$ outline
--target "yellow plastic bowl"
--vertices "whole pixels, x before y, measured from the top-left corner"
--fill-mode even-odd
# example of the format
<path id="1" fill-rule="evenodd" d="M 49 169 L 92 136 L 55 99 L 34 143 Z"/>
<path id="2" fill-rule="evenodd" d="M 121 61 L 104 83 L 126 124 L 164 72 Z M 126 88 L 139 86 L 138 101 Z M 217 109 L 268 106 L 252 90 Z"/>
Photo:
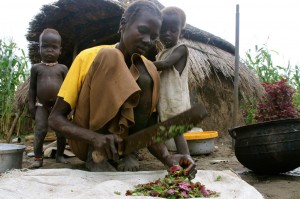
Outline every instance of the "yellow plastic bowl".
<path id="1" fill-rule="evenodd" d="M 190 132 L 184 133 L 184 136 L 186 140 L 198 140 L 209 139 L 218 137 L 218 132 L 216 131 L 205 131 L 201 132 Z"/>
<path id="2" fill-rule="evenodd" d="M 214 131 L 206 131 L 202 132 L 196 131 L 192 131 L 194 132 L 188 132 L 184 134 L 184 136 L 187 141 L 187 142 L 189 149 L 191 155 L 195 155 L 208 154 L 213 152 L 214 150 L 214 137 L 215 139 L 218 135 L 218 132 Z"/>

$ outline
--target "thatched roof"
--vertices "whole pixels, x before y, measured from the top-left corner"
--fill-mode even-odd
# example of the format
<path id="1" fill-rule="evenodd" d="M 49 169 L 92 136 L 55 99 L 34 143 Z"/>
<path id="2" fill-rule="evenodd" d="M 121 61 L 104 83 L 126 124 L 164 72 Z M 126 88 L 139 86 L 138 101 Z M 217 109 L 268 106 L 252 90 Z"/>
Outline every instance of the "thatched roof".
<path id="1" fill-rule="evenodd" d="M 119 38 L 117 33 L 120 19 L 124 9 L 122 4 L 116 1 L 96 0 L 61 0 L 52 4 L 44 5 L 39 13 L 30 21 L 28 32 L 26 36 L 29 43 L 29 56 L 32 63 L 40 62 L 40 56 L 38 52 L 38 46 L 39 36 L 44 28 L 54 28 L 62 35 L 62 53 L 58 61 L 68 66 L 71 65 L 73 58 L 77 53 L 86 48 L 100 44 L 116 42 Z"/>
<path id="2" fill-rule="evenodd" d="M 135 1 L 133 0 L 121 0 L 117 1 L 109 0 L 60 0 L 55 3 L 43 6 L 40 11 L 32 20 L 29 25 L 27 36 L 27 40 L 30 42 L 29 47 L 29 56 L 32 63 L 40 62 L 40 56 L 38 52 L 38 41 L 40 33 L 46 28 L 54 28 L 58 30 L 62 37 L 62 54 L 59 60 L 60 63 L 70 66 L 74 57 L 82 50 L 97 45 L 115 43 L 119 41 L 119 34 L 117 33 L 119 26 L 119 21 L 128 1 Z M 222 95 L 220 100 L 226 101 L 232 103 L 232 96 L 228 96 L 233 92 L 233 85 L 235 61 L 234 53 L 235 49 L 233 45 L 219 37 L 200 29 L 187 24 L 186 32 L 182 41 L 188 45 L 190 52 L 190 60 L 194 63 L 189 74 L 191 89 L 206 96 L 205 91 L 216 92 L 225 92 L 222 86 L 228 85 L 226 92 L 229 91 L 227 95 Z M 256 76 L 245 66 L 241 63 L 240 68 L 240 93 L 250 97 L 255 96 L 260 96 L 263 90 Z M 206 105 L 211 106 L 209 100 L 204 97 L 199 97 L 195 100 L 207 101 Z M 154 50 L 147 57 L 152 60 L 156 52 Z M 160 8 L 164 7 L 156 0 L 150 0 L 156 3 Z M 228 112 L 222 116 L 228 117 Z M 230 107 L 230 104 L 225 105 Z M 225 106 L 224 104 L 219 106 Z"/>
<path id="3" fill-rule="evenodd" d="M 26 37 L 29 42 L 29 56 L 32 63 L 36 63 L 40 62 L 40 56 L 38 52 L 38 46 L 39 36 L 44 28 L 53 28 L 58 30 L 62 37 L 62 54 L 60 57 L 59 61 L 65 65 L 70 66 L 74 56 L 84 49 L 101 44 L 108 44 L 120 41 L 117 33 L 121 16 L 127 4 L 118 1 L 98 0 L 60 0 L 52 4 L 44 5 L 38 14 L 34 17 L 30 23 Z M 186 33 L 184 37 L 190 40 L 196 41 L 215 46 L 228 52 L 234 55 L 234 46 L 222 39 L 207 32 L 187 24 Z M 159 7 L 163 7 L 160 3 L 155 0 L 153 0 Z"/>
<path id="4" fill-rule="evenodd" d="M 190 72 L 190 82 L 199 86 L 203 86 L 208 79 L 212 76 L 220 77 L 218 76 L 222 75 L 226 79 L 232 82 L 234 81 L 235 57 L 231 54 L 215 46 L 208 45 L 201 42 L 185 39 L 181 40 L 187 45 L 189 49 L 190 55 L 189 60 L 193 63 Z M 260 96 L 262 91 L 261 85 L 256 75 L 252 72 L 244 65 L 240 63 L 239 72 L 240 86 L 241 92 L 249 96 Z M 219 78 L 218 82 L 221 84 L 223 83 Z"/>

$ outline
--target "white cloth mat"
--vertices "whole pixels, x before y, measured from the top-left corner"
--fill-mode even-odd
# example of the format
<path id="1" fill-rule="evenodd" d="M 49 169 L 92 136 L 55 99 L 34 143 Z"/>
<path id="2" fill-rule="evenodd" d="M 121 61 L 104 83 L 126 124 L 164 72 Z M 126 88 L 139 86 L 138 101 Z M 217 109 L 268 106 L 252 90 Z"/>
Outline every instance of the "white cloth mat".
<path id="1" fill-rule="evenodd" d="M 39 169 L 23 171 L 19 170 L 14 170 L 6 173 L 2 173 L 0 177 L 0 199 L 49 199 L 47 198 L 56 199 L 83 199 L 87 198 L 92 199 L 117 199 L 126 198 L 137 199 L 144 198 L 142 199 L 150 198 L 154 199 L 154 197 L 125 196 L 126 191 L 134 188 L 134 185 L 147 183 L 154 180 L 164 177 L 167 173 L 166 171 L 150 171 L 128 172 L 91 172 L 79 170 L 65 169 Z M 247 199 L 251 198 L 256 199 L 260 199 L 264 197 L 253 187 L 240 178 L 238 175 L 229 170 L 220 171 L 204 170 L 198 170 L 196 177 L 193 181 L 194 182 L 198 181 L 205 185 L 207 188 L 220 193 L 219 199 Z M 117 196 L 116 192 L 120 192 L 121 194 Z"/>

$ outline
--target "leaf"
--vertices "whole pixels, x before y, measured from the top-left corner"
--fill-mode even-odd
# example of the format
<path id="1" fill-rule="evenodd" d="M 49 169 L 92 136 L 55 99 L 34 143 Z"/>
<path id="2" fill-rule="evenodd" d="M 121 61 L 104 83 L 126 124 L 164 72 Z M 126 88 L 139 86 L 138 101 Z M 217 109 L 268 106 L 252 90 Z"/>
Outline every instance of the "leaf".
<path id="1" fill-rule="evenodd" d="M 114 194 L 119 195 L 121 195 L 121 192 L 115 191 Z"/>
<path id="2" fill-rule="evenodd" d="M 214 181 L 221 181 L 222 176 L 221 178 L 221 176 L 217 176 L 216 180 Z"/>

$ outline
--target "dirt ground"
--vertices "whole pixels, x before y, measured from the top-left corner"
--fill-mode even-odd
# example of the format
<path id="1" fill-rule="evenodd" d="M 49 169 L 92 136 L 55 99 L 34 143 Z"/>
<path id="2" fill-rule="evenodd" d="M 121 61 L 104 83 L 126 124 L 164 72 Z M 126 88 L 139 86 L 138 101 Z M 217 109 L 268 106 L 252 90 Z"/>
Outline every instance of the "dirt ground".
<path id="1" fill-rule="evenodd" d="M 215 140 L 215 151 L 207 155 L 193 156 L 194 159 L 199 170 L 231 170 L 240 176 L 245 181 L 256 188 L 266 199 L 300 199 L 300 167 L 292 172 L 276 175 L 258 175 L 249 170 L 239 163 L 235 156 L 234 152 L 232 149 L 231 138 L 226 137 L 220 138 L 220 137 Z M 139 150 L 140 170 L 146 171 L 147 170 L 159 170 L 164 169 L 164 166 L 149 153 L 146 149 Z M 43 168 L 47 169 L 52 168 L 66 168 L 81 169 L 85 170 L 84 163 L 75 157 L 68 158 L 69 164 L 56 163 L 55 159 L 49 158 L 45 159 Z M 23 168 L 27 168 L 32 163 L 33 159 L 32 157 L 28 157 L 25 152 L 23 160 Z M 32 151 L 32 144 L 25 143 L 27 147 L 26 152 Z"/>

